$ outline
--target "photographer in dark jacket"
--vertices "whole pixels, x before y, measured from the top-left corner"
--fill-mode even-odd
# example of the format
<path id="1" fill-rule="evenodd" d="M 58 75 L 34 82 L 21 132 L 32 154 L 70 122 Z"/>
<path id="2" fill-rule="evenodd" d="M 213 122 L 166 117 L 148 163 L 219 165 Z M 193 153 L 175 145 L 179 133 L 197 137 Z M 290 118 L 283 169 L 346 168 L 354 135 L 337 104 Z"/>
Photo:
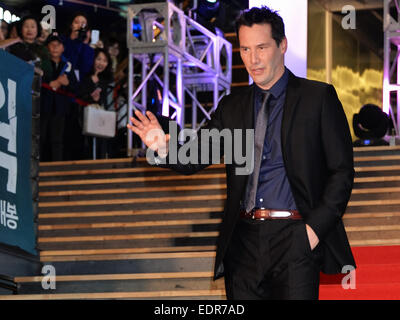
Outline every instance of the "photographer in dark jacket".
<path id="1" fill-rule="evenodd" d="M 71 95 L 76 91 L 77 81 L 71 63 L 62 56 L 64 48 L 61 38 L 56 33 L 49 36 L 46 43 L 51 57 L 49 64 L 49 68 L 44 69 L 43 86 L 41 96 L 41 135 L 40 142 L 42 159 L 45 158 L 45 150 L 46 142 L 50 142 L 51 150 L 50 156 L 52 161 L 59 161 L 63 160 L 64 146 L 64 132 L 67 114 L 69 113 L 72 104 Z"/>
<path id="2" fill-rule="evenodd" d="M 89 73 L 93 65 L 94 55 L 94 49 L 89 46 L 88 43 L 89 36 L 88 21 L 87 17 L 82 13 L 77 13 L 73 18 L 69 29 L 69 33 L 67 37 L 61 36 L 65 49 L 64 55 L 72 64 L 72 66 L 78 73 L 77 77 L 79 82 Z"/>

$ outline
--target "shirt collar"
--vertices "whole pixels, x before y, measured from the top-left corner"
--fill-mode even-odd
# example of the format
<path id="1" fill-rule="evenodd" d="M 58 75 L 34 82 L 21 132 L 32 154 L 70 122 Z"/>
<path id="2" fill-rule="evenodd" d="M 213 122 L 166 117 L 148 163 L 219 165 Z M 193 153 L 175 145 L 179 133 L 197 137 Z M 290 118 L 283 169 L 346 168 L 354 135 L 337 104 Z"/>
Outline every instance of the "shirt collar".
<path id="1" fill-rule="evenodd" d="M 281 77 L 269 90 L 271 94 L 275 99 L 279 97 L 285 90 L 286 89 L 289 77 L 289 72 L 286 66 L 283 74 Z M 261 93 L 264 90 L 262 89 L 256 85 L 255 86 L 257 91 Z"/>

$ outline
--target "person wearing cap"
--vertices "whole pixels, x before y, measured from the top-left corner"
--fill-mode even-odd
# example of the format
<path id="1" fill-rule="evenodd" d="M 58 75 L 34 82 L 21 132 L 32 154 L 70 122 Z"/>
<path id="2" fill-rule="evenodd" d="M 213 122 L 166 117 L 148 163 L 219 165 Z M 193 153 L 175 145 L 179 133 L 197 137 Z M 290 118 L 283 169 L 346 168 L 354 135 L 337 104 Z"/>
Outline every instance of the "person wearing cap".
<path id="1" fill-rule="evenodd" d="M 74 71 L 70 62 L 63 57 L 64 47 L 62 40 L 57 33 L 54 33 L 47 38 L 46 45 L 50 55 L 49 67 L 44 69 L 44 74 L 42 79 L 43 85 L 41 96 L 41 128 L 40 144 L 42 161 L 47 157 L 52 161 L 59 161 L 63 160 L 64 146 L 64 134 L 65 122 L 71 108 L 73 107 L 71 98 L 77 89 L 77 82 Z M 50 148 L 45 147 L 50 144 Z"/>

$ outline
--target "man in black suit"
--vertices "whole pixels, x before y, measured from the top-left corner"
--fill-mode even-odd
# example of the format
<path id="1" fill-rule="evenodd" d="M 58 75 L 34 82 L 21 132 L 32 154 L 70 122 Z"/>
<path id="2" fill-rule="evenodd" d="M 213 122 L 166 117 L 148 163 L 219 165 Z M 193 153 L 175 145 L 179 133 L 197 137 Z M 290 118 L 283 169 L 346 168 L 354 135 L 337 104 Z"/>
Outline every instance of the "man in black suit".
<path id="1" fill-rule="evenodd" d="M 232 149 L 244 146 L 247 129 L 254 129 L 252 160 L 255 168 L 246 175 L 237 175 L 237 169 L 242 165 L 235 161 L 226 165 L 227 179 L 227 200 L 217 245 L 214 279 L 225 276 L 227 299 L 318 299 L 319 275 L 321 270 L 326 273 L 340 273 L 345 265 L 356 266 L 347 238 L 342 220 L 352 189 L 354 175 L 352 141 L 345 114 L 333 86 L 323 83 L 296 77 L 284 65 L 287 42 L 281 17 L 270 9 L 264 7 L 251 9 L 242 13 L 237 22 L 237 28 L 241 57 L 248 72 L 254 80 L 254 84 L 224 97 L 205 128 L 220 130 L 242 129 L 242 140 L 233 142 Z M 203 162 L 185 164 L 168 162 L 169 136 L 161 132 L 157 139 L 147 133 L 153 129 L 160 130 L 160 126 L 153 114 L 147 112 L 147 116 L 135 112 L 138 119 L 132 118 L 128 128 L 140 136 L 145 143 L 158 153 L 157 157 L 164 160 L 165 166 L 185 174 L 193 174 L 208 165 Z M 208 141 L 200 141 L 199 145 L 212 144 Z"/>

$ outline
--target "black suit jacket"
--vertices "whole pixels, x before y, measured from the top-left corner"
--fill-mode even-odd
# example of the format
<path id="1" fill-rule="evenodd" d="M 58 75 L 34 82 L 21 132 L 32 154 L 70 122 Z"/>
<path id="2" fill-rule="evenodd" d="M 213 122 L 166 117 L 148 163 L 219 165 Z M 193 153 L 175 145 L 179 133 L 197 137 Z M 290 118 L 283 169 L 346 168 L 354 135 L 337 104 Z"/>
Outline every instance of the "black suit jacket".
<path id="1" fill-rule="evenodd" d="M 297 207 L 304 219 L 305 223 L 310 225 L 319 238 L 324 253 L 322 271 L 326 273 L 341 273 L 343 266 L 348 265 L 356 266 L 349 244 L 342 220 L 352 190 L 354 174 L 352 140 L 344 111 L 333 86 L 328 84 L 296 77 L 290 71 L 281 129 L 282 153 L 288 178 Z M 215 280 L 224 274 L 223 259 L 233 231 L 239 216 L 240 202 L 244 196 L 248 175 L 237 175 L 235 170 L 241 165 L 234 161 L 226 165 L 227 183 L 227 198 L 217 246 L 214 275 Z M 245 150 L 245 129 L 254 129 L 253 103 L 254 85 L 241 89 L 223 98 L 205 128 L 227 129 L 242 129 L 242 150 Z M 167 167 L 184 174 L 192 174 L 207 166 L 200 164 L 178 164 L 166 164 Z M 201 141 L 199 145 L 210 142 Z"/>

